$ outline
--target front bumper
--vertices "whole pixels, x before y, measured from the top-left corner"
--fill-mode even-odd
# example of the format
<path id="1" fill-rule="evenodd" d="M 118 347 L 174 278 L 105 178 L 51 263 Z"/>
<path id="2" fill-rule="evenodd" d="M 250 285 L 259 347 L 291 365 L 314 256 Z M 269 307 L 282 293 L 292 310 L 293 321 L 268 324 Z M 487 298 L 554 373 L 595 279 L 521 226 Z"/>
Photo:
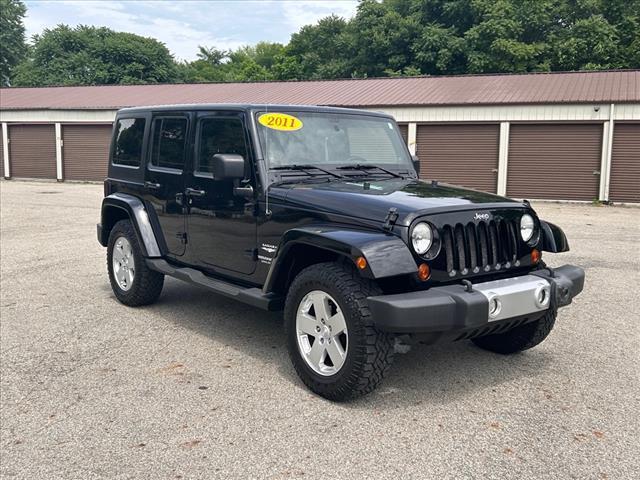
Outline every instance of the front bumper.
<path id="1" fill-rule="evenodd" d="M 424 291 L 369 297 L 368 300 L 374 324 L 381 330 L 399 333 L 437 333 L 473 330 L 517 320 L 519 324 L 538 319 L 550 309 L 554 310 L 569 304 L 584 288 L 584 270 L 571 264 L 553 269 L 542 269 L 523 276 L 475 284 L 470 291 L 464 285 L 452 285 L 432 288 Z"/>

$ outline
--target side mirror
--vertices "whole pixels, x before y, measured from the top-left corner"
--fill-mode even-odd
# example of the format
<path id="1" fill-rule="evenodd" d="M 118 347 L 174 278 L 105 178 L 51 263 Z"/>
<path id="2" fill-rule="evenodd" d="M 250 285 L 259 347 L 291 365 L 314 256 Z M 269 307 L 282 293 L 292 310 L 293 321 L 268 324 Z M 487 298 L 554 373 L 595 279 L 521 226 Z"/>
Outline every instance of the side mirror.
<path id="1" fill-rule="evenodd" d="M 420 161 L 416 154 L 414 154 L 410 157 L 412 157 L 412 160 L 414 168 L 419 177 L 420 173 Z"/>
<path id="2" fill-rule="evenodd" d="M 212 171 L 215 180 L 237 180 L 245 178 L 245 160 L 241 155 L 233 154 L 215 154 L 212 159 Z"/>

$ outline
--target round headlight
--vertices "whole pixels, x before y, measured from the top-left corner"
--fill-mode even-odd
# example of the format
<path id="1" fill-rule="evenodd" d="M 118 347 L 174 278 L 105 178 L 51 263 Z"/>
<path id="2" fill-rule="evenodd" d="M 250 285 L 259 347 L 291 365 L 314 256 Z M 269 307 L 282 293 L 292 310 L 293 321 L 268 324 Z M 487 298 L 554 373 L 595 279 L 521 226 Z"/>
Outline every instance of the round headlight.
<path id="1" fill-rule="evenodd" d="M 417 254 L 422 255 L 428 251 L 432 244 L 433 240 L 433 236 L 431 228 L 427 223 L 421 222 L 414 226 L 412 231 L 411 236 L 412 245 L 414 250 Z"/>
<path id="2" fill-rule="evenodd" d="M 520 231 L 521 237 L 523 241 L 528 242 L 532 238 L 534 231 L 535 224 L 534 223 L 534 219 L 528 214 L 526 214 L 521 217 L 520 226 Z"/>

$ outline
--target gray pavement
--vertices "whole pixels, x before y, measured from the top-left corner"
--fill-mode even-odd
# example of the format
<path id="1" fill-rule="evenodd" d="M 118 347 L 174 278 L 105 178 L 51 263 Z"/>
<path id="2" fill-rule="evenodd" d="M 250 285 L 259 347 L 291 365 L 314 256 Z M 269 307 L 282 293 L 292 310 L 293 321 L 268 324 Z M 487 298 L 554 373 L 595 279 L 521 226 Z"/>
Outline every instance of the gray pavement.
<path id="1" fill-rule="evenodd" d="M 296 377 L 285 350 L 280 315 L 266 313 L 170 279 L 158 304 L 140 309 L 125 308 L 114 299 L 107 280 L 105 251 L 94 238 L 103 187 L 96 185 L 2 181 L 1 185 L 0 269 L 0 474 L 2 478 L 147 478 L 151 479 L 224 478 L 467 478 L 490 479 L 521 478 L 631 479 L 639 477 L 640 399 L 640 209 L 560 204 L 536 204 L 541 216 L 562 226 L 569 236 L 573 252 L 544 256 L 551 265 L 574 263 L 587 269 L 586 289 L 573 305 L 561 311 L 556 328 L 541 346 L 520 355 L 503 357 L 479 350 L 467 342 L 418 348 L 399 356 L 385 381 L 375 393 L 348 404 L 334 404 L 310 394 Z"/>

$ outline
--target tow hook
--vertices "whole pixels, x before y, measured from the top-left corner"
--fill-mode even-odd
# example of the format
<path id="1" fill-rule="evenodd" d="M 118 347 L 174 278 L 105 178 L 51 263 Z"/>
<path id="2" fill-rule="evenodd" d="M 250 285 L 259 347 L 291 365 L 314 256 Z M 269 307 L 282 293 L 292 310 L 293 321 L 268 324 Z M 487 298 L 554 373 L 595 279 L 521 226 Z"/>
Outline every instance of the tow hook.
<path id="1" fill-rule="evenodd" d="M 460 282 L 464 285 L 465 289 L 465 291 L 470 292 L 470 293 L 473 292 L 473 286 L 472 282 L 466 279 L 464 279 Z"/>

